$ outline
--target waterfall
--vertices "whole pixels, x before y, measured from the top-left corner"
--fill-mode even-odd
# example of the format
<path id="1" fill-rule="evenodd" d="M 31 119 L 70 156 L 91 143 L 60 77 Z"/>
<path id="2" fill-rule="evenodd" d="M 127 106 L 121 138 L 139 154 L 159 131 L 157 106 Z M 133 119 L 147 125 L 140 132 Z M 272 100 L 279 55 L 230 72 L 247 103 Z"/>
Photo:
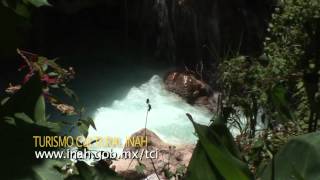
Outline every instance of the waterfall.
<path id="1" fill-rule="evenodd" d="M 180 97 L 166 90 L 162 80 L 158 75 L 154 75 L 149 81 L 138 87 L 132 87 L 124 98 L 119 100 L 115 100 L 110 106 L 99 108 L 95 114 L 94 119 L 97 130 L 90 127 L 88 137 L 104 137 L 108 136 L 117 137 L 124 139 L 144 127 L 147 108 L 146 99 L 148 98 L 152 107 L 151 111 L 149 112 L 147 128 L 154 132 L 165 142 L 172 144 L 180 144 L 195 143 L 197 139 L 194 133 L 194 129 L 191 123 L 188 119 L 185 114 L 188 113 L 192 114 L 196 122 L 206 125 L 209 124 L 212 114 L 206 109 L 193 106 L 187 103 Z"/>

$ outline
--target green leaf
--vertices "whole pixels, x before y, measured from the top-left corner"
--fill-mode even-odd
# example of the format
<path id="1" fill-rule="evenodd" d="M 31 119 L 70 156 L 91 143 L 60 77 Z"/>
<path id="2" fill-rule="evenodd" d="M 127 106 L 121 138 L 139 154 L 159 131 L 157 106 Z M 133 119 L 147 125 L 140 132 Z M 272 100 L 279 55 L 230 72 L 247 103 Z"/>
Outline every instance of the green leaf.
<path id="1" fill-rule="evenodd" d="M 0 5 L 0 21 L 4 23 L 1 26 L 1 30 L 0 37 L 1 41 L 0 46 L 0 54 L 5 57 L 14 57 L 12 56 L 16 54 L 16 48 L 21 46 L 25 39 L 26 39 L 25 35 L 19 31 L 19 28 L 22 24 L 24 28 L 28 29 L 28 23 L 25 18 L 15 13 L 14 10 L 16 6 L 16 1 L 14 0 L 9 0 L 7 1 L 8 7 L 6 7 L 1 4 Z"/>
<path id="2" fill-rule="evenodd" d="M 3 106 L 0 106 L 0 117 L 8 116 L 12 116 L 16 113 L 24 113 L 30 117 L 34 118 L 35 116 L 36 118 L 36 106 L 40 108 L 42 108 L 40 105 L 43 103 L 39 102 L 38 103 L 40 95 L 41 96 L 43 91 L 41 82 L 39 74 L 36 73 L 25 85 L 8 100 L 6 102 Z"/>
<path id="3" fill-rule="evenodd" d="M 1 106 L 5 104 L 10 98 L 11 97 L 7 97 L 1 100 L 1 105 L 0 103 Z"/>
<path id="4" fill-rule="evenodd" d="M 142 174 L 144 174 L 144 169 L 145 171 L 146 167 L 144 164 L 141 163 L 135 166 L 135 171 L 136 169 L 137 173 Z"/>
<path id="5" fill-rule="evenodd" d="M 79 99 L 75 92 L 72 90 L 66 87 L 64 88 L 63 89 L 63 90 L 66 94 L 68 96 L 71 98 L 72 98 L 76 101 L 77 101 L 78 103 Z"/>
<path id="6" fill-rule="evenodd" d="M 51 6 L 51 4 L 49 4 L 47 0 L 25 0 L 26 2 L 31 4 L 37 7 L 44 6 Z"/>
<path id="7" fill-rule="evenodd" d="M 30 18 L 30 12 L 28 8 L 25 4 L 21 3 L 18 3 L 15 9 L 14 10 L 15 13 L 25 18 Z"/>
<path id="8" fill-rule="evenodd" d="M 219 173 L 218 173 L 213 164 L 209 161 L 205 151 L 203 147 L 198 143 L 194 151 L 193 152 L 192 157 L 189 164 L 187 174 L 187 179 L 192 180 L 216 180 L 223 179 Z"/>
<path id="9" fill-rule="evenodd" d="M 96 130 L 97 130 L 93 119 L 90 117 L 88 119 L 90 125 Z"/>
<path id="10" fill-rule="evenodd" d="M 53 77 L 60 75 L 59 74 L 55 72 L 51 72 L 47 74 L 50 76 Z"/>
<path id="11" fill-rule="evenodd" d="M 4 122 L 10 125 L 12 125 L 16 126 L 15 118 L 11 117 L 3 117 Z"/>
<path id="12" fill-rule="evenodd" d="M 296 166 L 292 165 L 292 168 L 293 172 L 292 170 L 293 176 L 293 177 L 297 179 L 298 180 L 306 180 L 295 167 Z"/>
<path id="13" fill-rule="evenodd" d="M 89 126 L 87 122 L 88 121 L 85 121 L 81 120 L 83 121 L 78 121 L 77 124 L 79 132 L 86 137 L 87 137 L 88 133 Z"/>
<path id="14" fill-rule="evenodd" d="M 33 124 L 34 122 L 29 116 L 24 113 L 15 113 L 14 116 L 16 118 L 24 121 L 28 123 Z"/>
<path id="15" fill-rule="evenodd" d="M 48 160 L 50 159 L 46 160 L 41 165 L 37 165 L 33 167 L 32 168 L 34 179 L 39 180 L 64 180 L 64 176 L 59 171 L 54 168 L 57 166 L 62 167 L 67 162 L 56 160 Z"/>
<path id="16" fill-rule="evenodd" d="M 166 178 L 171 179 L 174 175 L 175 174 L 168 169 L 164 169 L 164 173 Z"/>
<path id="17" fill-rule="evenodd" d="M 276 108 L 282 120 L 293 120 L 295 119 L 289 107 L 289 103 L 286 97 L 286 90 L 283 86 L 279 85 L 275 85 L 269 93 L 270 97 L 271 97 L 271 101 Z"/>
<path id="18" fill-rule="evenodd" d="M 288 143 L 283 146 L 275 156 L 274 159 L 275 179 L 288 179 L 289 177 L 293 177 L 298 180 L 303 179 L 320 179 L 320 171 L 318 170 L 320 166 L 320 132 L 315 132 L 317 133 L 312 133 L 299 136 L 291 139 Z M 272 164 L 270 163 L 263 172 L 261 176 L 261 180 L 270 180 L 272 172 L 271 173 L 272 168 Z"/>
<path id="19" fill-rule="evenodd" d="M 91 117 L 89 117 L 85 119 L 81 119 L 80 118 L 79 123 L 85 124 L 88 129 L 90 125 L 91 126 L 96 130 L 96 127 L 94 121 Z"/>
<path id="20" fill-rule="evenodd" d="M 180 163 L 177 167 L 176 172 L 177 175 L 184 175 L 187 167 L 183 164 L 181 165 Z"/>
<path id="21" fill-rule="evenodd" d="M 252 175 L 247 166 L 244 162 L 240 161 L 237 157 L 233 156 L 232 154 L 224 145 L 220 140 L 219 137 L 213 129 L 210 129 L 206 126 L 200 125 L 194 122 L 190 114 L 186 114 L 192 123 L 199 138 L 199 142 L 201 146 L 205 152 L 207 157 L 207 161 L 209 161 L 217 170 L 217 171 L 224 179 L 231 180 L 235 179 L 240 180 L 247 180 L 252 179 Z"/>
<path id="22" fill-rule="evenodd" d="M 241 159 L 240 151 L 234 141 L 234 139 L 232 135 L 229 130 L 225 124 L 225 121 L 221 120 L 223 119 L 222 117 L 218 117 L 213 122 L 209 128 L 216 133 L 219 137 L 219 139 L 224 146 L 229 150 L 231 154 L 239 159 Z"/>
<path id="23" fill-rule="evenodd" d="M 262 139 L 258 139 L 258 140 L 254 142 L 253 148 L 262 148 L 264 145 L 264 141 L 263 143 Z"/>
<path id="24" fill-rule="evenodd" d="M 44 122 L 37 122 L 36 125 L 38 125 L 38 126 L 46 128 L 50 130 L 50 132 L 52 132 L 56 134 L 59 134 L 61 131 L 62 127 L 60 123 L 46 121 Z"/>
<path id="25" fill-rule="evenodd" d="M 35 107 L 34 118 L 35 122 L 45 122 L 46 120 L 45 104 L 44 96 L 42 95 L 38 98 L 38 102 L 37 100 Z"/>
<path id="26" fill-rule="evenodd" d="M 48 65 L 47 64 L 43 64 L 42 67 L 43 72 L 46 72 L 48 69 Z"/>
<path id="27" fill-rule="evenodd" d="M 121 180 L 122 178 L 118 176 L 115 172 L 111 170 L 105 165 L 99 165 L 99 164 L 94 167 L 88 166 L 85 162 L 79 161 L 75 164 L 78 170 L 79 174 L 79 175 L 70 176 L 70 177 L 66 179 L 71 180 L 75 180 L 73 179 L 82 180 Z"/>
<path id="28" fill-rule="evenodd" d="M 55 89 L 59 88 L 59 85 L 58 84 L 54 84 L 49 86 L 52 88 L 57 88 Z"/>

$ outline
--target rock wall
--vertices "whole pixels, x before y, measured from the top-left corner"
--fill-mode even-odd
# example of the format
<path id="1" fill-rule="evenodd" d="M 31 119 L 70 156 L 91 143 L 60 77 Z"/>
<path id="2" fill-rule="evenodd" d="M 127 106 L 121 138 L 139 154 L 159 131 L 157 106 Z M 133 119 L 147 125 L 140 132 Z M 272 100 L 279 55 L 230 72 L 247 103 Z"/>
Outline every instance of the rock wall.
<path id="1" fill-rule="evenodd" d="M 214 84 L 214 72 L 221 58 L 239 52 L 245 55 L 255 55 L 260 53 L 269 17 L 273 9 L 273 0 L 252 1 L 248 0 L 137 0 L 133 1 L 127 0 L 84 0 L 80 2 L 76 1 L 53 0 L 49 2 L 54 6 L 37 9 L 33 16 L 29 45 L 25 45 L 35 51 L 44 54 L 59 55 L 84 52 L 90 53 L 98 49 L 116 49 L 122 54 L 128 51 L 144 55 L 148 54 L 160 61 L 164 61 L 181 68 L 187 68 L 194 71 L 201 71 L 208 84 Z M 60 45 L 65 44 L 68 48 Z"/>
<path id="2" fill-rule="evenodd" d="M 251 1 L 249 0 L 142 0 L 138 2 L 130 2 L 128 7 L 129 15 L 135 12 L 135 16 L 128 17 L 131 27 L 139 21 L 137 28 L 138 36 L 141 40 L 143 49 L 153 52 L 157 59 L 161 61 L 167 61 L 178 67 L 198 72 L 202 75 L 205 81 L 211 85 L 215 85 L 217 64 L 224 57 L 233 55 L 239 53 L 246 55 L 260 55 L 262 48 L 262 42 L 265 36 L 265 32 L 270 15 L 273 12 L 274 0 Z"/>
<path id="3" fill-rule="evenodd" d="M 143 0 L 141 8 L 147 8 L 141 10 L 142 16 L 142 23 L 149 26 L 143 26 L 141 30 L 144 32 L 148 30 L 147 35 L 142 35 L 145 40 L 144 43 L 150 43 L 145 47 L 155 47 L 152 43 L 156 43 L 156 54 L 160 60 L 166 59 L 175 63 L 179 66 L 185 66 L 194 70 L 201 64 L 205 66 L 205 70 L 211 69 L 210 65 L 214 65 L 222 57 L 235 52 L 240 52 L 244 54 L 259 54 L 261 50 L 266 28 L 270 14 L 273 8 L 273 0 L 265 0 L 257 2 L 246 0 L 155 0 L 150 2 L 150 0 Z M 154 31 L 150 41 L 146 40 L 148 35 L 151 31 Z M 155 18 L 156 22 L 152 22 Z"/>

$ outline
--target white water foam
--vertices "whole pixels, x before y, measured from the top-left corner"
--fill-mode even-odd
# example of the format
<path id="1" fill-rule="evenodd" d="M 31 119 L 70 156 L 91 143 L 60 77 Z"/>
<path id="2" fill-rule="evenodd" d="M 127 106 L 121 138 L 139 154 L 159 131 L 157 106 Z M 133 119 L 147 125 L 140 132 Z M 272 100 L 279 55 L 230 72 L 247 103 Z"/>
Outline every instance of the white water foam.
<path id="1" fill-rule="evenodd" d="M 192 106 L 184 101 L 183 99 L 165 89 L 162 80 L 158 75 L 154 75 L 150 80 L 139 87 L 132 87 L 125 98 L 121 100 L 115 100 L 111 106 L 107 107 L 102 107 L 98 109 L 94 117 L 94 119 L 97 130 L 90 127 L 88 137 L 104 137 L 108 136 L 117 137 L 124 139 L 139 130 L 144 128 L 147 107 L 146 100 L 149 97 L 152 108 L 149 114 L 147 128 L 154 132 L 164 141 L 171 144 L 178 144 L 195 143 L 197 139 L 194 133 L 194 129 L 191 123 L 188 119 L 185 114 L 190 113 L 193 117 L 195 121 L 201 124 L 208 125 L 212 116 L 210 112 L 204 108 Z"/>

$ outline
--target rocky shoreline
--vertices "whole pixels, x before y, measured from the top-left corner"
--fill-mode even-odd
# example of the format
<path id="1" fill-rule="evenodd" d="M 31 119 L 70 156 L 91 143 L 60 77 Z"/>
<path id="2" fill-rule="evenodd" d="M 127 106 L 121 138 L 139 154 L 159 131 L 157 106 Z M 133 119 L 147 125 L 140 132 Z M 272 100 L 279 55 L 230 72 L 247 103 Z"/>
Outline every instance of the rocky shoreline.
<path id="1" fill-rule="evenodd" d="M 191 159 L 195 144 L 175 145 L 168 144 L 164 142 L 153 132 L 147 129 L 146 128 L 146 133 L 148 145 L 149 146 L 145 147 L 139 148 L 140 151 L 144 151 L 146 150 L 151 151 L 153 150 L 158 151 L 158 156 L 156 159 L 152 159 L 142 158 L 141 161 L 138 159 L 122 159 L 113 161 L 111 167 L 113 169 L 119 174 L 123 176 L 124 178 L 129 180 L 144 179 L 148 177 L 150 179 L 157 178 L 155 174 L 155 168 L 160 179 L 168 179 L 168 173 L 172 173 L 172 179 L 177 179 L 179 175 L 185 173 L 187 167 Z M 145 129 L 142 129 L 132 135 L 131 137 L 140 137 L 145 135 Z M 135 151 L 139 149 L 137 148 L 127 147 L 123 151 Z M 144 167 L 140 172 L 136 170 L 140 166 Z"/>
<path id="2" fill-rule="evenodd" d="M 181 145 L 167 144 L 162 140 L 153 132 L 147 129 L 142 129 L 131 135 L 131 137 L 136 137 L 147 136 L 148 147 L 139 148 L 125 147 L 123 151 L 129 151 L 133 152 L 140 151 L 158 151 L 158 157 L 155 159 L 149 159 L 145 158 L 139 159 L 122 159 L 113 161 L 111 166 L 115 171 L 126 179 L 131 180 L 141 179 L 158 180 L 157 174 L 160 179 L 180 179 L 179 176 L 183 176 L 185 174 L 195 148 L 195 144 L 187 144 Z M 202 80 L 197 77 L 194 73 L 186 71 L 171 71 L 166 74 L 163 80 L 167 90 L 180 96 L 190 104 L 206 108 L 207 109 L 212 112 L 216 112 L 217 109 L 218 93 L 214 93 L 210 86 Z"/>

